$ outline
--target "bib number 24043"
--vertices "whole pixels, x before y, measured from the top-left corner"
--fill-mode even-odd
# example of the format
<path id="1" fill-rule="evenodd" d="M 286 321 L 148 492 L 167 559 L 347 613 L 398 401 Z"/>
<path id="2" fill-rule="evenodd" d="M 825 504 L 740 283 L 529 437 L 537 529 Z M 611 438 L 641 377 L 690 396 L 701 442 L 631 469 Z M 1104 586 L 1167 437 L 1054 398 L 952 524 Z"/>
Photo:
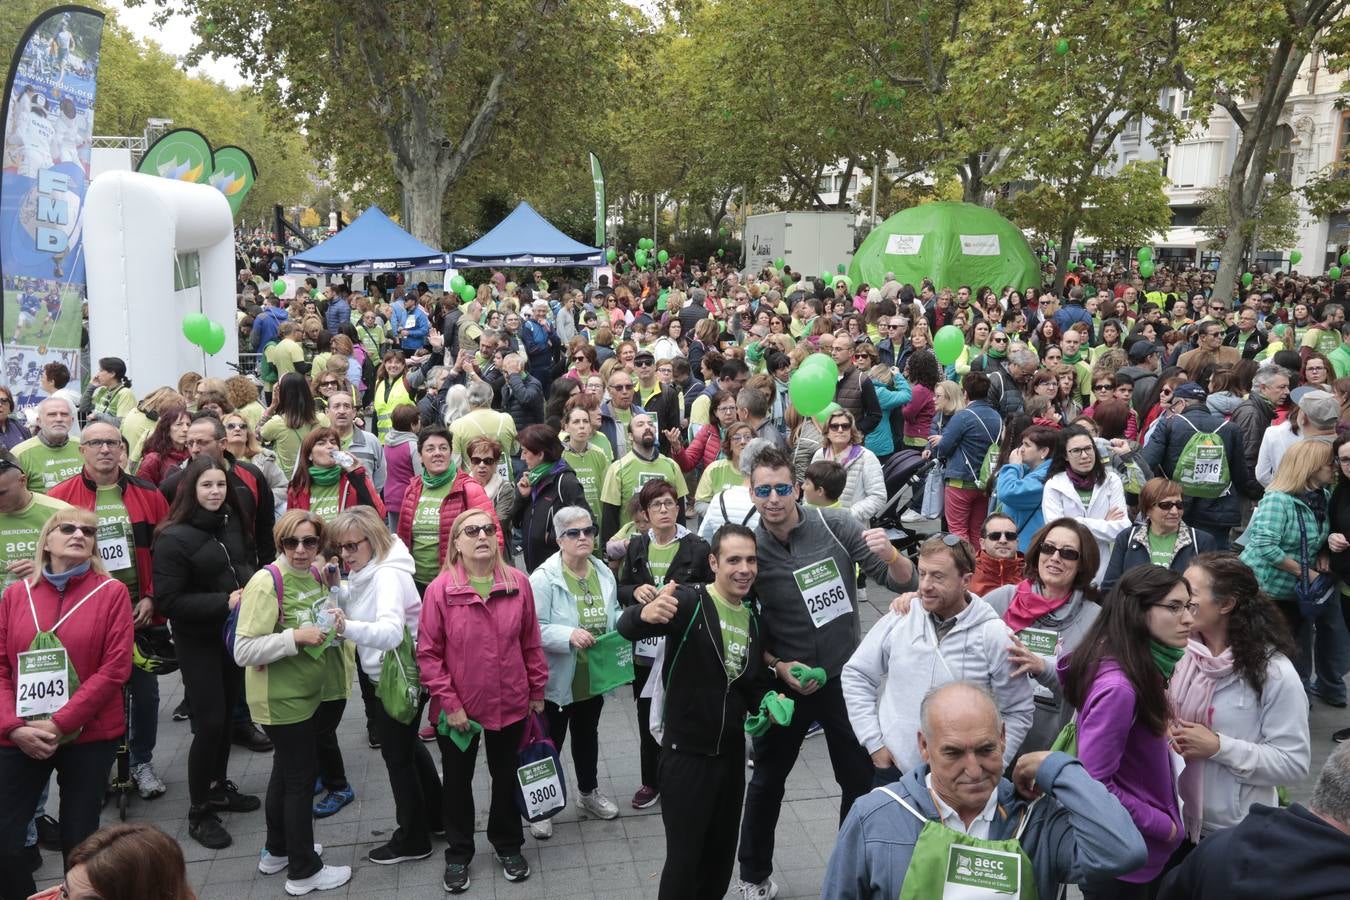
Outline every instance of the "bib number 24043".
<path id="1" fill-rule="evenodd" d="M 815 627 L 819 628 L 840 617 L 852 612 L 851 600 L 835 559 L 826 559 L 793 571 L 793 575 L 809 615 Z"/>
<path id="2" fill-rule="evenodd" d="M 18 654 L 18 673 L 16 681 L 16 715 L 23 719 L 52 715 L 65 706 L 70 697 L 66 650 L 59 648 L 29 651 Z"/>

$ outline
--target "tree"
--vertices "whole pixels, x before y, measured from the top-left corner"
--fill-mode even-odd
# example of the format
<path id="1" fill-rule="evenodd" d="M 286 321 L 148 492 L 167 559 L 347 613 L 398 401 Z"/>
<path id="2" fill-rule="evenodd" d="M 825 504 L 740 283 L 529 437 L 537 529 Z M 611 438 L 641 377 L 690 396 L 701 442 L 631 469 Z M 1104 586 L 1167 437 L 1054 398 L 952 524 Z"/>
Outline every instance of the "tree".
<path id="1" fill-rule="evenodd" d="M 1287 186 L 1277 181 L 1266 188 L 1249 216 L 1244 220 L 1240 234 L 1239 259 L 1246 255 L 1249 248 L 1251 252 L 1281 250 L 1296 244 L 1299 216 L 1299 208 L 1294 192 Z M 1205 191 L 1201 196 L 1199 202 L 1203 209 L 1196 226 L 1210 235 L 1213 239 L 1226 246 L 1231 225 L 1229 214 L 1231 199 L 1230 183 L 1225 178 L 1220 184 Z"/>
<path id="2" fill-rule="evenodd" d="M 1189 104 L 1203 122 L 1217 106 L 1233 120 L 1240 137 L 1227 175 L 1226 222 L 1214 294 L 1225 298 L 1232 295 L 1243 261 L 1243 249 L 1250 236 L 1249 221 L 1257 216 L 1267 190 L 1265 178 L 1270 169 L 1272 144 L 1286 103 L 1308 53 L 1316 46 L 1325 56 L 1332 70 L 1343 65 L 1350 36 L 1349 0 L 1235 0 L 1223 3 L 1177 3 L 1177 27 L 1182 36 L 1178 75 L 1181 83 L 1193 93 Z"/>
<path id="3" fill-rule="evenodd" d="M 1147 244 L 1171 223 L 1171 210 L 1164 188 L 1167 183 L 1160 162 L 1134 162 L 1128 164 L 1113 176 L 1094 176 L 1085 186 L 1086 204 L 1077 213 L 1082 232 L 1100 246 L 1111 248 L 1125 248 Z M 1075 216 L 1074 201 L 1055 185 L 1041 183 L 997 203 L 997 209 L 1021 227 L 1031 230 L 1042 243 L 1062 240 L 1066 223 Z"/>

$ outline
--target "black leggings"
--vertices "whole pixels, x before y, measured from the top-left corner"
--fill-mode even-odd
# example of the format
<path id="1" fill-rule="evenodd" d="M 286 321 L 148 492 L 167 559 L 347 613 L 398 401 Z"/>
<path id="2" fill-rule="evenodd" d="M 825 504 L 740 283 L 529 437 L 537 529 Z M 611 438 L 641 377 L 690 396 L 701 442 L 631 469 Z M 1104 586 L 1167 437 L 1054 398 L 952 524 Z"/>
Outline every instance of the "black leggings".
<path id="1" fill-rule="evenodd" d="M 345 710 L 346 700 L 322 701 L 311 718 L 292 724 L 262 726 L 274 745 L 273 764 L 265 799 L 266 835 L 265 847 L 271 855 L 288 857 L 288 879 L 295 880 L 307 878 L 321 870 L 322 862 L 313 849 L 313 794 L 319 754 L 319 734 L 334 731 Z"/>
<path id="2" fill-rule="evenodd" d="M 570 728 L 572 739 L 572 755 L 577 777 L 577 789 L 583 793 L 590 793 L 596 790 L 598 783 L 597 773 L 598 761 L 598 727 L 603 705 L 603 694 L 562 707 L 550 701 L 545 703 L 545 713 L 549 724 L 550 736 L 560 754 Z"/>
<path id="3" fill-rule="evenodd" d="M 640 774 L 643 785 L 658 790 L 660 786 L 659 763 L 661 749 L 650 730 L 651 697 L 643 698 L 641 694 L 653 670 L 651 665 L 634 664 L 635 679 L 633 685 L 633 692 L 636 703 L 640 749 Z"/>
<path id="4" fill-rule="evenodd" d="M 222 784 L 226 779 L 231 745 L 230 734 L 236 702 L 242 690 L 242 671 L 227 654 L 225 646 L 219 638 L 204 638 L 188 632 L 179 632 L 174 637 L 185 693 L 190 693 L 192 700 L 191 728 L 193 737 L 188 756 L 188 786 L 191 805 L 198 806 L 206 803 L 212 786 Z"/>
<path id="5" fill-rule="evenodd" d="M 367 709 L 370 725 L 380 742 L 380 752 L 386 767 L 394 800 L 397 827 L 388 844 L 401 853 L 418 854 L 431 849 L 431 832 L 442 831 L 442 784 L 428 749 L 418 738 L 418 731 L 427 697 L 425 693 L 412 721 L 406 725 L 389 716 L 375 693 L 374 685 L 363 670 L 358 675 L 363 697 L 368 693 L 375 701 Z"/>

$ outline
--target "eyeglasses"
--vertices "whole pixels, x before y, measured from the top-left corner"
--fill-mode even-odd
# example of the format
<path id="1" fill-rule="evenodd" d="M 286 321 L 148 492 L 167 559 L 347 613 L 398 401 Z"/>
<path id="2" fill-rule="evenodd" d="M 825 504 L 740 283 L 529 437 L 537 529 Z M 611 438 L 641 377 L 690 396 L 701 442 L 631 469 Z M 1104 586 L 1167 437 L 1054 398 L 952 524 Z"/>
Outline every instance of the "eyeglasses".
<path id="1" fill-rule="evenodd" d="M 1150 605 L 1164 610 L 1176 617 L 1180 617 L 1184 613 L 1194 616 L 1199 612 L 1199 603 L 1192 601 L 1185 604 L 1166 603 L 1155 603 Z"/>
<path id="2" fill-rule="evenodd" d="M 753 440 L 753 433 L 742 431 L 731 437 L 731 443 L 746 444 Z"/>
<path id="3" fill-rule="evenodd" d="M 498 530 L 496 524 L 490 523 L 478 525 L 466 525 L 460 532 L 461 535 L 467 535 L 471 537 L 477 537 L 481 535 L 495 536 Z"/>
<path id="4" fill-rule="evenodd" d="M 755 496 L 761 499 L 768 498 L 772 492 L 780 497 L 788 497 L 793 491 L 793 485 L 789 483 L 779 483 L 772 485 L 758 485 L 753 488 L 753 492 Z"/>
<path id="5" fill-rule="evenodd" d="M 588 359 L 584 354 L 578 354 L 572 357 L 572 361 L 584 361 Z"/>
<path id="6" fill-rule="evenodd" d="M 338 551 L 342 554 L 350 554 L 355 553 L 362 543 L 366 542 L 368 538 L 363 537 L 355 542 L 344 542 L 336 545 Z"/>
<path id="7" fill-rule="evenodd" d="M 1066 453 L 1080 456 L 1095 453 L 1095 447 L 1092 445 L 1078 447 L 1066 448 Z"/>
<path id="8" fill-rule="evenodd" d="M 302 538 L 292 537 L 283 538 L 281 542 L 283 549 L 292 551 L 302 546 L 306 549 L 313 549 L 317 547 L 319 543 L 319 537 L 311 535 Z"/>
<path id="9" fill-rule="evenodd" d="M 1112 390 L 1114 387 L 1113 383 L 1100 383 L 1092 385 L 1095 391 L 1103 391 Z"/>
<path id="10" fill-rule="evenodd" d="M 1017 539 L 1018 535 L 1016 531 L 991 531 L 985 535 L 985 538 L 992 541 L 1013 541 Z"/>
<path id="11" fill-rule="evenodd" d="M 653 501 L 649 505 L 647 509 L 659 511 L 675 509 L 678 507 L 678 503 L 674 500 L 667 498 Z"/>
<path id="12" fill-rule="evenodd" d="M 561 536 L 571 540 L 578 540 L 582 538 L 594 538 L 598 533 L 598 529 L 595 525 L 591 525 L 580 528 L 570 528 L 561 532 Z"/>
<path id="13" fill-rule="evenodd" d="M 1062 560 L 1071 562 L 1079 560 L 1081 555 L 1079 551 L 1068 547 L 1062 547 L 1043 541 L 1039 546 L 1040 555 L 1047 557 L 1058 554 Z"/>
<path id="14" fill-rule="evenodd" d="M 61 534 L 69 536 L 74 534 L 78 531 L 86 537 L 92 538 L 96 536 L 97 530 L 95 526 L 84 525 L 80 525 L 73 523 L 61 523 L 57 527 Z"/>
<path id="15" fill-rule="evenodd" d="M 628 391 L 633 389 L 633 384 L 609 384 L 609 390 L 614 391 Z"/>
<path id="16" fill-rule="evenodd" d="M 1183 508 L 1183 502 L 1179 500 L 1163 500 L 1156 503 L 1155 507 L 1163 511 L 1168 511 L 1177 510 Z"/>
<path id="17" fill-rule="evenodd" d="M 490 466 L 496 463 L 496 458 L 492 457 L 472 457 L 471 455 L 470 460 L 471 464 L 475 466 Z"/>
<path id="18" fill-rule="evenodd" d="M 225 424 L 225 428 L 232 431 L 237 430 L 246 430 L 248 426 L 246 423 L 233 422 Z"/>
<path id="19" fill-rule="evenodd" d="M 338 387 L 338 383 L 335 381 L 326 381 L 320 383 L 320 388 L 334 388 Z"/>
<path id="20" fill-rule="evenodd" d="M 81 446 L 90 447 L 94 447 L 100 449 L 110 449 L 121 446 L 121 439 L 89 439 L 81 441 Z"/>
<path id="21" fill-rule="evenodd" d="M 853 427 L 851 422 L 833 422 L 828 424 L 828 430 L 832 432 L 837 431 L 851 431 Z"/>

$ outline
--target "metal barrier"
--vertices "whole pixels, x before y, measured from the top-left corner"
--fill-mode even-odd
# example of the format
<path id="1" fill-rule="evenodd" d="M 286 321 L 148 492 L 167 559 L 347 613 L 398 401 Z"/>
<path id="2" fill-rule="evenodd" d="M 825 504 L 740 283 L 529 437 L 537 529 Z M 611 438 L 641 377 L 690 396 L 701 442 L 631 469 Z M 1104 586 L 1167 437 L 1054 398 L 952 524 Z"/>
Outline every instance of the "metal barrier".
<path id="1" fill-rule="evenodd" d="M 240 353 L 238 359 L 238 363 L 234 366 L 240 374 L 245 376 L 257 374 L 262 355 L 259 353 Z"/>

